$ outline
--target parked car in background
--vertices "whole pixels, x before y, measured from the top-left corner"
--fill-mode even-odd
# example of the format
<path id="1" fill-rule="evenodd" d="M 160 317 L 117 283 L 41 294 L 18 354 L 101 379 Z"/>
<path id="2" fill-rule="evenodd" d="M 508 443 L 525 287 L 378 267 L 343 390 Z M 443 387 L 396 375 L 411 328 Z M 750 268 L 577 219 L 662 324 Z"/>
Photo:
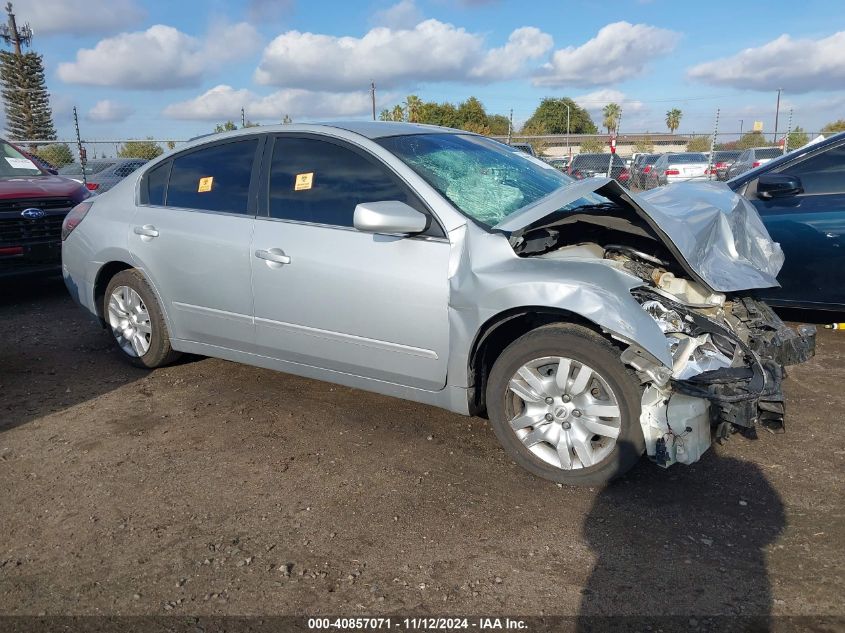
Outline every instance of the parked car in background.
<path id="1" fill-rule="evenodd" d="M 641 189 L 645 187 L 645 179 L 654 164 L 660 156 L 660 154 L 637 154 L 630 169 L 631 175 L 631 185 Z"/>
<path id="2" fill-rule="evenodd" d="M 759 147 L 744 150 L 736 159 L 732 165 L 728 168 L 727 175 L 728 179 L 733 178 L 745 172 L 763 165 L 783 155 L 783 150 L 778 147 Z"/>
<path id="3" fill-rule="evenodd" d="M 49 173 L 54 175 L 58 174 L 58 169 L 53 165 L 38 155 L 33 153 L 27 152 L 20 148 L 16 148 L 25 156 L 41 168 Z"/>
<path id="4" fill-rule="evenodd" d="M 570 158 L 569 156 L 561 158 L 551 158 L 547 160 L 548 163 L 560 171 L 566 173 L 570 162 Z"/>
<path id="5" fill-rule="evenodd" d="M 709 180 L 707 172 L 709 161 L 703 153 L 665 153 L 658 158 L 645 178 L 646 188 L 648 189 L 673 183 L 694 180 Z"/>
<path id="6" fill-rule="evenodd" d="M 535 150 L 531 144 L 527 143 L 511 143 L 510 146 L 518 150 L 526 153 L 532 156 L 536 156 Z"/>
<path id="7" fill-rule="evenodd" d="M 59 272 L 61 260 L 61 234 L 62 222 L 70 209 L 90 195 L 87 189 L 73 180 L 52 174 L 31 160 L 10 143 L 0 140 L 0 278 L 33 273 Z"/>
<path id="8" fill-rule="evenodd" d="M 97 193 L 102 193 L 110 189 L 121 180 L 147 162 L 143 159 L 97 159 L 86 162 L 85 177 L 87 189 Z M 61 168 L 58 174 L 70 177 L 79 182 L 83 181 L 81 163 L 72 163 Z"/>
<path id="9" fill-rule="evenodd" d="M 696 462 L 711 444 L 714 429 L 753 428 L 762 410 L 776 418 L 782 409 L 782 365 L 804 361 L 813 354 L 814 330 L 793 331 L 747 293 L 775 281 L 777 251 L 751 205 L 724 188 L 716 193 L 658 189 L 645 205 L 608 177 L 575 181 L 546 164 L 475 133 L 406 123 L 356 121 L 320 125 L 294 124 L 249 128 L 200 140 L 152 162 L 110 190 L 75 207 L 65 222 L 63 249 L 65 280 L 72 297 L 109 329 L 121 354 L 131 363 L 152 369 L 174 361 L 180 352 L 199 353 L 431 404 L 465 415 L 486 415 L 509 456 L 534 474 L 564 483 L 596 485 L 625 473 L 646 453 L 660 466 Z M 718 222 L 740 199 L 748 212 L 736 223 Z"/>
<path id="10" fill-rule="evenodd" d="M 845 270 L 845 133 L 840 133 L 816 144 L 801 148 L 730 180 L 727 185 L 745 197 L 756 207 L 773 239 L 780 243 L 786 258 L 778 279 L 782 287 L 762 290 L 760 295 L 775 305 L 816 309 L 845 310 L 845 282 L 842 275 Z"/>
<path id="11" fill-rule="evenodd" d="M 723 181 L 728 180 L 728 171 L 742 152 L 739 150 L 721 150 L 714 153 L 711 166 L 711 173 L 716 176 L 716 180 Z"/>
<path id="12" fill-rule="evenodd" d="M 608 153 L 583 153 L 574 156 L 568 168 L 569 175 L 577 179 L 582 179 L 597 176 L 606 176 L 610 167 L 610 177 L 616 180 L 627 182 L 630 176 L 623 160 L 619 155 Z"/>

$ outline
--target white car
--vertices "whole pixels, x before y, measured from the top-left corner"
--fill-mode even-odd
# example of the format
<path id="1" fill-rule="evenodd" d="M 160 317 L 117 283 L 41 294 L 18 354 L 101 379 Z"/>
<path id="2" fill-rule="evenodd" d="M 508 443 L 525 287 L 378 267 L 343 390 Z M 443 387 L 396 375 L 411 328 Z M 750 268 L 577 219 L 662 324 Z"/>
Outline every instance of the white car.
<path id="1" fill-rule="evenodd" d="M 704 153 L 668 153 L 664 154 L 657 160 L 647 176 L 646 181 L 649 188 L 662 185 L 692 180 L 708 180 L 707 170 L 709 162 Z"/>

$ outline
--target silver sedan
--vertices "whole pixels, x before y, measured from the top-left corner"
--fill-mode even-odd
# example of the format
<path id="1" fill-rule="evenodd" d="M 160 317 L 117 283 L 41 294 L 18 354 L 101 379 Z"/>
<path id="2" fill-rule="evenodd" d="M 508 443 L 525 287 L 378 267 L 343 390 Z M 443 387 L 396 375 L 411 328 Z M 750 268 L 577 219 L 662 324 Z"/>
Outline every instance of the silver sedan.
<path id="1" fill-rule="evenodd" d="M 161 367 L 185 352 L 217 357 L 422 402 L 463 414 L 486 416 L 509 456 L 533 473 L 560 482 L 595 485 L 623 474 L 645 453 L 659 466 L 695 462 L 709 446 L 714 432 L 752 429 L 762 415 L 774 425 L 782 422 L 781 365 L 803 361 L 813 352 L 813 332 L 788 330 L 767 307 L 748 297 L 747 289 L 773 285 L 783 258 L 752 208 L 723 185 L 705 184 L 635 196 L 607 177 L 575 181 L 542 160 L 481 136 L 438 127 L 396 123 L 353 122 L 253 128 L 204 138 L 147 164 L 105 193 L 73 208 L 63 226 L 63 263 L 65 282 L 74 299 L 107 329 L 126 360 L 144 368 Z M 686 208 L 695 209 L 695 224 L 683 217 Z"/>

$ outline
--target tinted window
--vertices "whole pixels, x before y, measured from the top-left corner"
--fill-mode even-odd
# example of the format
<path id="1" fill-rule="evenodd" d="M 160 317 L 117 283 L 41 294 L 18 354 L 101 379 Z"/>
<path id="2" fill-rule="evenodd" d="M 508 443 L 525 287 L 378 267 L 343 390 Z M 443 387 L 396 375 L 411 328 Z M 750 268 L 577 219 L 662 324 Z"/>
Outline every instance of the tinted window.
<path id="1" fill-rule="evenodd" d="M 674 164 L 681 164 L 704 163 L 708 162 L 707 158 L 704 154 L 696 153 L 685 153 L 683 154 L 673 154 L 669 156 L 668 162 Z"/>
<path id="2" fill-rule="evenodd" d="M 771 159 L 776 158 L 782 155 L 783 153 L 782 149 L 775 147 L 770 148 L 764 148 L 755 150 L 755 157 L 759 159 Z"/>
<path id="3" fill-rule="evenodd" d="M 167 161 L 150 170 L 146 175 L 146 198 L 145 203 L 158 206 L 164 206 L 166 188 L 171 162 Z"/>
<path id="4" fill-rule="evenodd" d="M 270 217 L 338 226 L 352 226 L 354 210 L 358 203 L 396 200 L 418 207 L 406 189 L 385 167 L 366 157 L 345 147 L 325 141 L 309 138 L 278 137 L 275 141 L 271 166 L 269 210 Z"/>
<path id="5" fill-rule="evenodd" d="M 736 151 L 719 151 L 714 154 L 714 162 L 734 160 L 739 156 L 740 152 Z"/>
<path id="6" fill-rule="evenodd" d="M 238 213 L 247 213 L 250 178 L 258 140 L 250 139 L 212 146 L 194 151 L 174 158 L 166 198 L 166 206 Z"/>
<path id="7" fill-rule="evenodd" d="M 801 180 L 805 193 L 812 194 L 845 192 L 845 145 L 841 145 L 811 157 L 793 166 L 785 168 L 781 173 L 798 176 Z"/>

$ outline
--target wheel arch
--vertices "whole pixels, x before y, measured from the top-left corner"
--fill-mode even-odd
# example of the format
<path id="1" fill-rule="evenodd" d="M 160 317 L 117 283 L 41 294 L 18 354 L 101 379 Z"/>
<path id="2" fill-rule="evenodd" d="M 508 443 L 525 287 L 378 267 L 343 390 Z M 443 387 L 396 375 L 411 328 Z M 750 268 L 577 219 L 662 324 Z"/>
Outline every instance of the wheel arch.
<path id="1" fill-rule="evenodd" d="M 619 341 L 615 341 L 599 325 L 577 313 L 565 309 L 546 306 L 522 306 L 501 311 L 488 319 L 477 332 L 470 349 L 467 373 L 470 387 L 468 395 L 470 414 L 486 417 L 486 396 L 487 380 L 494 362 L 507 346 L 520 337 L 537 328 L 554 323 L 568 323 L 580 325 L 592 330 L 619 346 Z"/>
<path id="2" fill-rule="evenodd" d="M 102 325 L 105 327 L 104 300 L 106 290 L 112 278 L 120 272 L 134 268 L 134 266 L 124 261 L 118 260 L 113 260 L 102 265 L 97 272 L 93 288 L 93 297 L 96 314 Z"/>

